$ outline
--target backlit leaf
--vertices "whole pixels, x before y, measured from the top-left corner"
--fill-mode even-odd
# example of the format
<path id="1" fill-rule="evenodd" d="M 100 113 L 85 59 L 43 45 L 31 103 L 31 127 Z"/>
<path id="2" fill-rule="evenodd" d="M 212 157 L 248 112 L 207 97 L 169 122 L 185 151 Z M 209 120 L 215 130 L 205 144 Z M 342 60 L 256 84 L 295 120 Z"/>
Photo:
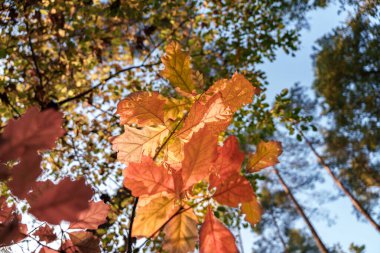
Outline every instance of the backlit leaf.
<path id="1" fill-rule="evenodd" d="M 217 154 L 217 137 L 210 132 L 209 127 L 205 127 L 195 134 L 193 136 L 188 143 L 185 144 L 184 149 L 184 159 L 182 163 L 182 169 L 184 189 L 188 188 L 200 180 L 207 177 Z"/>
<path id="2" fill-rule="evenodd" d="M 142 155 L 153 157 L 157 149 L 162 143 L 165 138 L 169 133 L 169 130 L 166 126 L 160 125 L 155 127 L 147 126 L 142 129 L 139 129 L 128 126 L 125 126 L 125 132 L 121 135 L 113 138 L 112 142 L 114 150 L 118 152 L 118 160 L 126 164 L 130 162 L 140 162 Z"/>
<path id="3" fill-rule="evenodd" d="M 78 219 L 70 224 L 69 228 L 76 229 L 97 229 L 99 225 L 105 223 L 110 209 L 110 207 L 102 201 L 97 201 L 99 202 L 90 202 L 88 209 L 84 210 L 79 213 Z"/>
<path id="4" fill-rule="evenodd" d="M 139 125 L 153 125 L 164 124 L 164 110 L 165 100 L 161 99 L 158 92 L 153 92 L 141 91 L 139 92 L 135 92 L 131 94 L 125 99 L 118 104 L 116 113 L 120 115 L 120 124 L 124 125 L 129 124 L 135 123 Z"/>
<path id="5" fill-rule="evenodd" d="M 189 209 L 177 215 L 164 227 L 165 239 L 163 245 L 163 249 L 169 252 L 176 253 L 183 253 L 192 252 L 195 248 L 196 243 L 198 239 L 197 226 L 197 218 L 194 213 L 192 209 Z"/>
<path id="6" fill-rule="evenodd" d="M 136 216 L 134 221 L 133 226 L 132 232 L 134 237 L 147 237 L 154 236 L 163 225 L 167 222 L 169 218 L 173 215 L 179 210 L 179 206 L 175 204 L 175 199 L 176 199 L 174 195 L 170 195 L 164 196 L 162 195 L 158 197 L 153 197 L 151 201 L 146 204 L 142 205 L 139 204 L 136 211 Z"/>
<path id="7" fill-rule="evenodd" d="M 178 87 L 180 90 L 191 94 L 196 88 L 195 83 L 193 82 L 191 65 L 190 64 L 190 55 L 186 52 L 182 51 L 180 44 L 178 42 L 172 41 L 166 48 L 166 53 L 161 59 L 165 66 L 164 70 L 161 71 L 161 75 L 170 81 L 170 82 L 174 87 Z"/>
<path id="8" fill-rule="evenodd" d="M 207 125 L 209 125 L 211 130 L 216 134 L 224 130 L 229 124 L 232 118 L 231 112 L 229 108 L 225 106 L 219 92 L 210 98 L 206 103 L 201 99 L 195 102 L 191 108 L 182 128 L 179 131 L 177 135 L 181 138 L 187 141 L 191 138 L 192 135 Z"/>
<path id="9" fill-rule="evenodd" d="M 255 225 L 261 220 L 262 208 L 259 203 L 255 195 L 254 199 L 248 202 L 242 203 L 241 210 L 245 215 L 245 220 L 248 222 L 253 226 Z"/>
<path id="10" fill-rule="evenodd" d="M 123 174 L 124 178 L 124 186 L 132 191 L 132 196 L 140 196 L 145 194 L 152 195 L 163 191 L 168 192 L 174 192 L 174 186 L 172 177 L 165 168 L 156 164 L 151 157 L 143 156 L 141 163 L 130 163 L 128 167 L 124 170 Z"/>
<path id="11" fill-rule="evenodd" d="M 262 141 L 258 144 L 255 154 L 249 156 L 249 158 L 247 168 L 249 172 L 257 172 L 263 169 L 274 165 L 278 163 L 279 163 L 278 157 L 281 155 L 282 151 L 282 147 L 280 142 L 274 141 L 270 141 L 266 142 Z"/>
<path id="12" fill-rule="evenodd" d="M 210 188 L 216 187 L 217 189 L 213 196 L 213 198 L 221 204 L 226 205 L 233 207 L 237 207 L 241 203 L 247 202 L 251 201 L 254 197 L 254 192 L 250 183 L 245 177 L 240 175 L 236 173 L 230 176 L 229 178 L 225 179 L 218 178 L 216 175 L 212 174 L 210 178 Z"/>
<path id="13" fill-rule="evenodd" d="M 207 90 L 206 94 L 212 95 L 218 92 L 222 93 L 222 98 L 225 105 L 229 107 L 232 112 L 233 113 L 244 105 L 251 103 L 254 95 L 260 92 L 259 88 L 254 87 L 243 75 L 236 73 L 229 79 L 223 79 L 216 82 Z"/>
<path id="14" fill-rule="evenodd" d="M 218 154 L 217 158 L 213 164 L 213 168 L 212 171 L 216 174 L 223 180 L 228 178 L 232 174 L 240 173 L 242 163 L 244 159 L 244 153 L 240 150 L 238 141 L 235 136 L 229 136 L 225 141 L 222 147 L 218 146 Z"/>
<path id="15" fill-rule="evenodd" d="M 200 232 L 200 244 L 199 242 L 200 253 L 208 253 L 212 252 L 219 253 L 237 253 L 238 251 L 233 234 L 215 217 L 211 209 L 209 208 L 206 215 L 205 220 L 201 227 Z"/>

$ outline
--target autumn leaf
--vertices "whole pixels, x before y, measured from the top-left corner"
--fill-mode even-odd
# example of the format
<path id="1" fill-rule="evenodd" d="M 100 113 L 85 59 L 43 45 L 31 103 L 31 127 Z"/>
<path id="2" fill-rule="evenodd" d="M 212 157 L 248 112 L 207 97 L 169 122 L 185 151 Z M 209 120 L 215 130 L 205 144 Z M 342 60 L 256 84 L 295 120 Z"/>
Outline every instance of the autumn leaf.
<path id="1" fill-rule="evenodd" d="M 256 196 L 251 201 L 242 203 L 241 208 L 242 213 L 246 214 L 245 215 L 245 220 L 251 224 L 253 226 L 260 222 L 262 213 L 262 208 L 257 199 Z"/>
<path id="2" fill-rule="evenodd" d="M 216 190 L 213 196 L 213 198 L 221 204 L 230 206 L 231 207 L 237 207 L 241 203 L 248 202 L 252 200 L 254 196 L 254 192 L 249 182 L 245 177 L 240 175 L 236 173 L 232 175 L 226 179 L 219 179 L 216 175 L 212 174 L 210 178 L 210 188 L 216 187 Z"/>
<path id="3" fill-rule="evenodd" d="M 0 247 L 5 246 L 7 246 L 18 242 L 25 238 L 27 234 L 27 227 L 25 224 L 21 224 L 21 215 L 17 215 L 16 213 L 12 213 L 4 222 L 0 223 Z"/>
<path id="4" fill-rule="evenodd" d="M 255 87 L 241 74 L 235 73 L 230 80 L 226 79 L 223 79 L 216 82 L 207 90 L 206 95 L 213 95 L 216 93 L 221 93 L 224 104 L 229 107 L 232 113 L 239 109 L 244 105 L 251 103 L 255 94 L 259 94 L 260 89 Z"/>
<path id="5" fill-rule="evenodd" d="M 110 209 L 110 207 L 102 201 L 95 202 L 91 201 L 89 205 L 88 209 L 81 211 L 78 216 L 78 219 L 70 224 L 69 228 L 74 229 L 97 229 L 99 225 L 105 223 Z"/>
<path id="6" fill-rule="evenodd" d="M 6 222 L 7 220 L 15 210 L 15 206 L 14 205 L 10 206 L 9 207 L 6 201 L 6 197 L 0 197 L 0 224 Z"/>
<path id="7" fill-rule="evenodd" d="M 14 195 L 21 199 L 25 198 L 28 192 L 35 183 L 36 180 L 41 173 L 40 165 L 42 157 L 33 150 L 24 154 L 22 160 L 15 166 L 11 169 L 12 175 L 12 180 L 7 184 L 13 195 Z"/>
<path id="8" fill-rule="evenodd" d="M 80 232 L 73 232 L 69 233 L 69 236 L 73 245 L 75 246 L 76 250 L 75 252 L 82 253 L 100 253 L 100 246 L 99 248 L 100 239 L 95 236 L 90 232 L 82 231 L 78 231 Z M 68 246 L 71 244 L 67 243 L 66 245 Z M 64 249 L 63 246 L 62 249 Z"/>
<path id="9" fill-rule="evenodd" d="M 199 243 L 200 253 L 208 253 L 212 252 L 217 253 L 237 253 L 238 251 L 236 246 L 235 239 L 231 232 L 215 217 L 211 209 L 209 207 L 204 222 L 202 225 L 200 231 L 200 241 Z"/>
<path id="10" fill-rule="evenodd" d="M 136 212 L 136 216 L 133 225 L 132 232 L 134 237 L 149 237 L 154 236 L 159 229 L 167 222 L 169 218 L 173 215 L 179 210 L 179 206 L 175 205 L 175 195 L 170 194 L 166 196 L 162 195 L 158 197 L 153 196 L 151 201 L 142 205 L 139 202 Z"/>
<path id="11" fill-rule="evenodd" d="M 186 92 L 191 94 L 197 88 L 193 80 L 189 54 L 187 52 L 183 52 L 179 43 L 174 41 L 166 47 L 166 54 L 161 59 L 165 67 L 161 72 L 161 75 L 170 81 L 173 86 L 179 88 L 181 91 Z"/>
<path id="12" fill-rule="evenodd" d="M 182 163 L 182 172 L 183 184 L 184 190 L 196 183 L 200 180 L 208 177 L 209 172 L 216 157 L 217 153 L 217 137 L 210 131 L 209 127 L 203 127 L 200 131 L 193 135 L 189 142 L 185 144 L 184 149 L 184 159 Z"/>
<path id="13" fill-rule="evenodd" d="M 163 249 L 169 252 L 174 253 L 183 253 L 192 252 L 195 248 L 196 243 L 198 239 L 197 226 L 197 218 L 194 213 L 192 209 L 189 209 L 177 215 L 164 227 L 163 231 L 165 234 L 165 238 L 163 244 Z"/>
<path id="14" fill-rule="evenodd" d="M 180 99 L 174 98 L 168 98 L 161 96 L 166 101 L 163 109 L 164 113 L 164 120 L 165 122 L 169 120 L 175 120 L 184 116 L 185 111 L 187 111 L 191 106 L 193 101 L 191 99 L 185 98 L 178 98 Z"/>
<path id="15" fill-rule="evenodd" d="M 124 170 L 123 174 L 124 178 L 124 186 L 132 191 L 132 196 L 140 196 L 145 194 L 152 195 L 163 191 L 168 192 L 174 192 L 174 186 L 172 177 L 165 168 L 156 164 L 151 157 L 143 156 L 141 163 L 130 163 L 128 167 Z"/>
<path id="16" fill-rule="evenodd" d="M 40 112 L 37 107 L 30 107 L 27 111 L 21 118 L 16 120 L 12 119 L 9 121 L 1 137 L 0 146 L 0 162 L 3 162 L 11 160 L 16 160 L 25 154 L 31 151 L 40 151 L 52 148 L 55 144 L 56 139 L 64 134 L 64 132 L 61 126 L 63 121 L 61 113 L 51 109 Z"/>
<path id="17" fill-rule="evenodd" d="M 35 233 L 34 231 L 34 235 L 39 237 L 41 241 L 44 241 L 48 243 L 55 241 L 57 238 L 57 237 L 53 230 L 49 225 L 44 225 L 46 226 L 42 226 L 37 229 Z"/>
<path id="18" fill-rule="evenodd" d="M 244 153 L 240 150 L 238 141 L 235 136 L 229 136 L 224 142 L 222 147 L 218 146 L 217 150 L 218 152 L 217 158 L 213 164 L 212 172 L 216 174 L 220 178 L 223 180 L 226 179 L 233 174 L 240 173 L 241 169 L 242 162 L 244 161 Z"/>
<path id="19" fill-rule="evenodd" d="M 120 115 L 120 124 L 124 125 L 129 124 L 135 123 L 142 126 L 149 125 L 164 125 L 164 110 L 165 100 L 161 99 L 158 92 L 139 91 L 131 94 L 125 99 L 118 104 L 116 113 Z"/>
<path id="20" fill-rule="evenodd" d="M 229 108 L 225 106 L 219 92 L 210 98 L 206 103 L 201 99 L 195 102 L 191 108 L 185 121 L 182 128 L 179 131 L 177 135 L 181 138 L 186 141 L 190 140 L 193 134 L 197 132 L 201 129 L 205 127 L 205 125 L 210 125 L 210 130 L 212 129 L 214 134 L 218 134 L 226 128 L 229 124 L 232 118 L 232 114 Z"/>
<path id="21" fill-rule="evenodd" d="M 92 196 L 92 188 L 86 185 L 84 179 L 80 179 L 76 181 L 71 181 L 70 178 L 66 178 L 55 184 L 49 180 L 48 181 L 38 182 L 34 185 L 33 190 L 27 197 L 27 199 L 31 207 L 29 211 L 33 215 L 40 220 L 48 222 L 51 224 L 58 224 L 63 220 L 71 222 L 77 221 L 80 212 L 88 208 L 89 204 L 88 202 Z"/>
<path id="22" fill-rule="evenodd" d="M 143 129 L 139 129 L 128 126 L 125 126 L 125 131 L 122 135 L 115 137 L 111 140 L 113 150 L 118 152 L 117 156 L 119 161 L 127 165 L 130 162 L 140 162 L 143 155 L 153 157 L 155 153 L 157 148 L 162 144 L 164 139 L 169 134 L 169 130 L 166 126 L 160 125 L 155 127 L 149 126 L 144 127 Z"/>
<path id="23" fill-rule="evenodd" d="M 261 141 L 258 145 L 255 154 L 249 156 L 249 158 L 248 162 L 247 169 L 250 172 L 257 172 L 263 169 L 274 165 L 278 163 L 279 163 L 278 157 L 281 155 L 282 151 L 282 147 L 280 142 L 275 141 L 271 141 L 267 142 Z"/>

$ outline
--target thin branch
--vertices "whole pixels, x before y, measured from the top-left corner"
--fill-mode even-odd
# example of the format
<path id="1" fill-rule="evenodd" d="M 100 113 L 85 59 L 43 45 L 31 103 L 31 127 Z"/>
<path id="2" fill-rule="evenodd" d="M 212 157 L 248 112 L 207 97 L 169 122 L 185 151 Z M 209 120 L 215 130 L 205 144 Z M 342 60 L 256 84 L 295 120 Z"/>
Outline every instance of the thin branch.
<path id="1" fill-rule="evenodd" d="M 96 89 L 103 85 L 112 79 L 116 77 L 122 73 L 135 69 L 149 67 L 154 66 L 160 64 L 160 62 L 154 62 L 156 63 L 147 64 L 143 64 L 132 66 L 126 68 L 120 69 L 122 70 L 117 71 L 101 81 L 99 83 L 85 91 L 82 92 L 72 97 L 70 97 L 58 102 L 57 104 L 60 106 L 68 102 L 70 102 L 78 99 L 83 97 L 92 92 Z"/>

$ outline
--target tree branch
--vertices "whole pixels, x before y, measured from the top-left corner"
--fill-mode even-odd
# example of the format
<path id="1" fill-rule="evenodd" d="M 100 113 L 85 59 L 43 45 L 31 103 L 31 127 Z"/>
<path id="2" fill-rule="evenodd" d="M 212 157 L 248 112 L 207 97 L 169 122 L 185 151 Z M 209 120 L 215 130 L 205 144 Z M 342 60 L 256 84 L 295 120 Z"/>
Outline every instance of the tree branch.
<path id="1" fill-rule="evenodd" d="M 104 79 L 94 86 L 85 91 L 82 92 L 72 97 L 70 97 L 58 102 L 59 107 L 60 106 L 64 104 L 81 98 L 92 92 L 96 89 L 103 85 L 112 79 L 116 77 L 120 74 L 134 69 L 149 67 L 154 66 L 160 64 L 160 62 L 154 62 L 156 63 L 146 64 L 142 64 L 134 66 L 129 66 L 131 67 L 124 68 L 118 71 Z"/>

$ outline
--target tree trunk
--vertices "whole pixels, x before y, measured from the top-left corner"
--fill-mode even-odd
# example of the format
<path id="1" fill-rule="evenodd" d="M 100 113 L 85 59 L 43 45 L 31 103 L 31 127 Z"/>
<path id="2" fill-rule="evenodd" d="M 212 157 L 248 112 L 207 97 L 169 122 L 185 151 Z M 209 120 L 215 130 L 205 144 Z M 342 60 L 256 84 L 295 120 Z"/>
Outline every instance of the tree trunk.
<path id="1" fill-rule="evenodd" d="M 277 169 L 273 167 L 274 171 L 278 178 L 284 190 L 291 200 L 295 206 L 296 210 L 299 214 L 304 220 L 310 230 L 318 248 L 320 252 L 324 253 L 328 253 L 328 251 L 326 247 L 320 238 L 318 234 L 311 223 L 309 219 L 304 212 L 303 209 L 295 198 L 291 191 L 285 182 Z"/>
<path id="2" fill-rule="evenodd" d="M 344 193 L 350 200 L 358 212 L 362 214 L 379 233 L 380 233 L 380 226 L 371 216 L 364 208 L 361 204 L 342 183 L 339 179 L 316 150 L 310 140 L 307 138 L 305 136 L 301 130 L 298 130 L 300 134 L 304 139 L 307 145 L 308 145 L 312 152 L 316 157 L 318 161 L 322 166 L 328 173 L 332 178 L 334 182 Z"/>

